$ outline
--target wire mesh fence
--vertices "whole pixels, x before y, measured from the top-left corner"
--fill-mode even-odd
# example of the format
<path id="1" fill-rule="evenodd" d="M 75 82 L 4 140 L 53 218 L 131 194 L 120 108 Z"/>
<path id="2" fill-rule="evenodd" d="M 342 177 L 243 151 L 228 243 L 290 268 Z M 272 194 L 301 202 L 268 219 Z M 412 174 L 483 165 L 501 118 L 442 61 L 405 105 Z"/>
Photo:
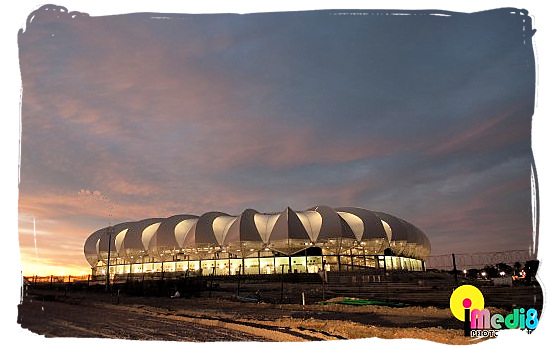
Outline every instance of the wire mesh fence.
<path id="1" fill-rule="evenodd" d="M 497 264 L 502 263 L 512 266 L 517 262 L 524 264 L 526 261 L 534 259 L 531 250 L 525 249 L 527 250 L 513 250 L 472 253 L 454 254 L 457 269 L 470 269 L 474 268 L 478 269 Z M 449 270 L 453 270 L 453 254 L 444 254 L 442 255 L 434 255 L 426 260 L 426 269 Z"/>

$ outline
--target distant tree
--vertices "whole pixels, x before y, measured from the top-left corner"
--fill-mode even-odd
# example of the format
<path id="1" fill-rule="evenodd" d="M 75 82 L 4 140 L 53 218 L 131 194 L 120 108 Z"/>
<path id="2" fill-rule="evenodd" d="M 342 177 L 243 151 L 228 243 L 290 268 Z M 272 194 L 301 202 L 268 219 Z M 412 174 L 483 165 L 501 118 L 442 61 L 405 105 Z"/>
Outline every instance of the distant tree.
<path id="1" fill-rule="evenodd" d="M 513 269 L 512 267 L 505 263 L 499 263 L 496 265 L 496 269 L 497 267 L 499 274 L 500 272 L 504 272 L 508 275 L 512 273 Z"/>
<path id="2" fill-rule="evenodd" d="M 472 268 L 467 270 L 467 274 L 468 278 L 472 279 L 476 279 L 477 278 L 479 274 L 479 270 L 477 269 Z"/>
<path id="3" fill-rule="evenodd" d="M 486 277 L 493 278 L 495 278 L 499 276 L 499 271 L 496 267 L 491 265 L 487 265 L 483 270 L 485 273 L 486 271 Z"/>

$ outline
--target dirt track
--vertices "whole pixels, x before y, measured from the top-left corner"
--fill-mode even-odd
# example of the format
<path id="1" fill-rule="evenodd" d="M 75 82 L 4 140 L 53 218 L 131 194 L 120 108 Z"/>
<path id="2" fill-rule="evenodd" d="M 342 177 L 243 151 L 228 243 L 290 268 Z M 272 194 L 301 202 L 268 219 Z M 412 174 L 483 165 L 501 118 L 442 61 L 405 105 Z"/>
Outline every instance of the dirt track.
<path id="1" fill-rule="evenodd" d="M 153 312 L 132 310 L 125 306 L 117 306 L 106 303 L 97 303 L 93 305 L 68 299 L 61 301 L 54 299 L 41 300 L 36 298 L 25 297 L 23 304 L 19 306 L 19 312 L 18 321 L 22 327 L 47 337 L 91 337 L 148 340 L 197 341 L 201 342 L 216 341 L 250 341 L 267 340 L 264 338 L 221 327 L 216 327 L 178 320 L 169 317 L 161 316 Z"/>

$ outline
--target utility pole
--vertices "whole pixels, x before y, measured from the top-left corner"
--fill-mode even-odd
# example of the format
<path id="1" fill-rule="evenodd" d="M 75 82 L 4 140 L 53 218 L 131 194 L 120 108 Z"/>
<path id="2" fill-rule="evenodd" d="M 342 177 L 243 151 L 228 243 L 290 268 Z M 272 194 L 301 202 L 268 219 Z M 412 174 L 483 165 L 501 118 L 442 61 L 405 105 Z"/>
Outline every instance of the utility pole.
<path id="1" fill-rule="evenodd" d="M 106 281 L 105 283 L 106 287 L 106 291 L 109 291 L 110 275 L 110 270 L 109 272 L 110 267 L 110 263 L 111 247 L 112 230 L 112 226 L 110 226 L 109 229 L 109 235 L 108 254 L 107 262 L 106 277 Z"/>
<path id="2" fill-rule="evenodd" d="M 112 221 L 114 214 L 115 206 L 111 200 L 99 191 L 95 191 L 91 192 L 83 189 L 77 194 L 81 197 L 85 198 L 87 197 L 93 199 L 97 202 L 104 204 L 107 209 L 108 217 L 108 222 L 109 228 L 107 233 L 109 234 L 108 256 L 107 259 L 107 268 L 105 273 L 106 277 L 105 286 L 107 292 L 109 290 L 110 282 L 110 267 L 111 249 L 112 235 L 114 230 L 113 221 Z M 92 273 L 93 275 L 93 270 L 97 265 L 97 264 L 92 267 Z"/>

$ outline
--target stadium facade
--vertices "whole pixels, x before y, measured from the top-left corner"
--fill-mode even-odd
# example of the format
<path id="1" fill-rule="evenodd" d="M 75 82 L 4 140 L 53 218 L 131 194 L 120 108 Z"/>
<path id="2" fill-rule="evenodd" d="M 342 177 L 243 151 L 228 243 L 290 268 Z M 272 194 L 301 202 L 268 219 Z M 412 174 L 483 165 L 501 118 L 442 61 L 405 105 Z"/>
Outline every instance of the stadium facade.
<path id="1" fill-rule="evenodd" d="M 190 215 L 177 215 L 166 218 L 150 218 L 139 221 L 122 223 L 100 229 L 89 236 L 84 245 L 84 254 L 92 269 L 92 275 L 99 276 L 106 274 L 121 274 L 159 272 L 182 272 L 193 275 L 271 274 L 285 272 L 297 273 L 325 271 L 344 271 L 356 269 L 400 270 L 419 271 L 424 270 L 424 260 L 430 255 L 430 242 L 422 231 L 408 222 L 389 214 L 351 207 L 333 208 L 326 206 L 318 206 L 302 211 L 295 211 L 290 208 L 278 213 L 262 213 L 249 208 L 236 217 L 222 212 L 208 212 L 200 216 Z"/>

